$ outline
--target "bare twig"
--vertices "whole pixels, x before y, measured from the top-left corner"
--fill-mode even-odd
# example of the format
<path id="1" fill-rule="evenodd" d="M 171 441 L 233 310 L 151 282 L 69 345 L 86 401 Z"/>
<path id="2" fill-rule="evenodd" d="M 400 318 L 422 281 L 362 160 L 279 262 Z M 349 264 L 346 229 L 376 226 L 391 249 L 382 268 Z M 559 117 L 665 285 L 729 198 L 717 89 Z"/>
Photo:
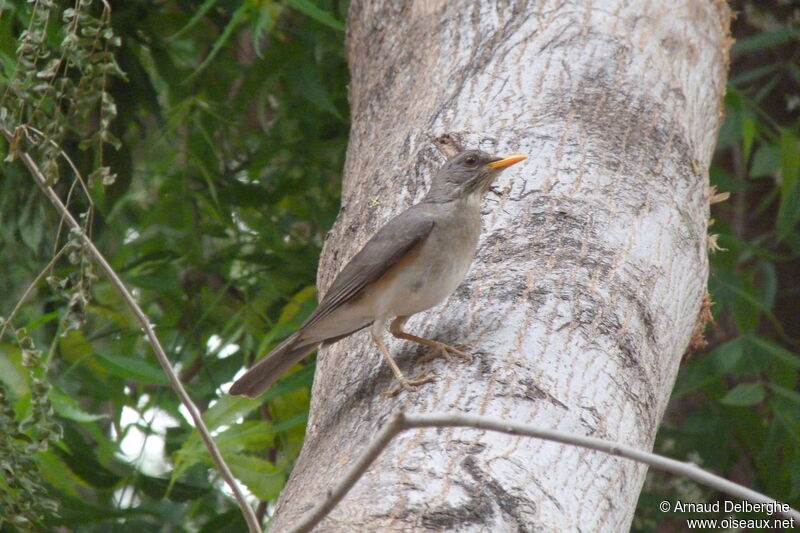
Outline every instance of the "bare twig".
<path id="1" fill-rule="evenodd" d="M 90 228 L 92 222 L 91 215 L 94 211 L 94 204 L 86 182 L 72 159 L 60 145 L 51 139 L 47 139 L 50 145 L 57 149 L 60 155 L 72 170 L 75 180 L 69 188 L 64 204 L 68 207 L 77 183 L 81 185 L 85 199 L 89 205 L 89 210 L 90 215 L 83 221 L 83 228 Z M 33 142 L 37 143 L 41 140 L 45 140 L 46 136 L 44 132 L 30 125 L 21 125 L 17 127 L 19 133 L 24 133 L 26 137 Z M 64 222 L 64 218 L 60 218 L 54 241 L 54 250 L 57 248 Z M 34 134 L 39 139 L 33 139 Z"/>
<path id="2" fill-rule="evenodd" d="M 59 155 L 64 159 L 73 172 L 77 182 L 81 185 L 86 199 L 90 206 L 94 208 L 94 204 L 86 182 L 71 157 L 63 150 L 61 146 L 52 139 L 48 139 L 49 144 L 50 144 L 59 151 Z M 45 133 L 35 127 L 28 125 L 21 125 L 20 129 L 26 132 L 26 136 L 29 129 L 42 139 L 46 139 Z"/>
<path id="3" fill-rule="evenodd" d="M 358 480 L 391 440 L 396 435 L 407 428 L 407 419 L 403 413 L 399 412 L 391 418 L 377 434 L 373 440 L 352 466 L 348 469 L 335 487 L 327 491 L 323 499 L 296 524 L 288 531 L 291 533 L 298 533 L 310 531 L 321 519 L 325 517 L 346 494 Z"/>
<path id="4" fill-rule="evenodd" d="M 61 256 L 67 249 L 67 246 L 65 245 L 55 254 L 49 262 L 29 285 L 8 316 L 4 318 L 2 325 L 0 328 L 0 340 L 2 339 L 7 327 L 11 324 L 17 313 L 26 300 L 28 296 L 41 280 L 52 268 Z"/>
<path id="5" fill-rule="evenodd" d="M 408 415 L 398 411 L 384 426 L 356 461 L 345 473 L 336 486 L 328 490 L 321 501 L 288 531 L 293 533 L 308 532 L 317 525 L 347 493 L 384 449 L 394 436 L 407 429 L 437 427 L 466 427 L 532 437 L 590 449 L 636 461 L 666 472 L 687 477 L 699 483 L 741 499 L 757 503 L 774 504 L 778 501 L 763 494 L 706 471 L 694 464 L 683 462 L 610 441 L 553 430 L 538 428 L 532 425 L 505 421 L 494 417 L 459 414 L 422 414 Z M 786 505 L 787 511 L 776 509 L 777 513 L 800 521 L 800 513 Z"/>
<path id="6" fill-rule="evenodd" d="M 202 418 L 201 413 L 188 394 L 171 366 L 170 362 L 148 319 L 130 292 L 99 250 L 95 246 L 93 242 L 86 234 L 79 223 L 72 215 L 52 188 L 47 185 L 45 177 L 27 152 L 19 152 L 18 155 L 42 190 L 69 226 L 79 232 L 86 248 L 121 295 L 139 322 L 156 356 L 172 387 L 188 411 L 203 441 L 222 476 L 231 489 L 247 523 L 250 533 L 261 533 L 261 528 L 253 510 L 248 504 Z M 13 133 L 4 129 L 2 133 L 13 147 Z"/>

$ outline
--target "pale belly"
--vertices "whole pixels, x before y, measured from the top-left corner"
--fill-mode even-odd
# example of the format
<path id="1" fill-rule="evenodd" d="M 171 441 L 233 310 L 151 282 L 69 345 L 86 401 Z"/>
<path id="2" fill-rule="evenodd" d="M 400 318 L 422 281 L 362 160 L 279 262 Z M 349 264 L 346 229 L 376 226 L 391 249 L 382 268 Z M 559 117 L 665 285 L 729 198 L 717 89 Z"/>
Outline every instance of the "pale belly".
<path id="1" fill-rule="evenodd" d="M 474 258 L 475 246 L 464 242 L 459 250 L 441 253 L 451 246 L 442 247 L 426 243 L 419 256 L 381 288 L 381 294 L 375 301 L 374 315 L 391 317 L 412 315 L 437 305 L 453 293 L 463 280 Z"/>

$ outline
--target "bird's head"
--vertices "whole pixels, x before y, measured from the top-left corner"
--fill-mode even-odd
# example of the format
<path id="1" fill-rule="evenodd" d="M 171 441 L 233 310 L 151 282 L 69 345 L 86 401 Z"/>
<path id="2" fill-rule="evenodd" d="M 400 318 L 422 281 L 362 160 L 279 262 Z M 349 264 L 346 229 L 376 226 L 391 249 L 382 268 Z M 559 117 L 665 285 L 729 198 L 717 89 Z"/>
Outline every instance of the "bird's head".
<path id="1" fill-rule="evenodd" d="M 464 150 L 448 160 L 435 176 L 426 199 L 430 201 L 449 201 L 468 197 L 472 195 L 482 196 L 487 191 L 498 174 L 504 169 L 525 159 L 525 155 L 515 154 L 504 157 L 497 157 L 479 150 Z"/>

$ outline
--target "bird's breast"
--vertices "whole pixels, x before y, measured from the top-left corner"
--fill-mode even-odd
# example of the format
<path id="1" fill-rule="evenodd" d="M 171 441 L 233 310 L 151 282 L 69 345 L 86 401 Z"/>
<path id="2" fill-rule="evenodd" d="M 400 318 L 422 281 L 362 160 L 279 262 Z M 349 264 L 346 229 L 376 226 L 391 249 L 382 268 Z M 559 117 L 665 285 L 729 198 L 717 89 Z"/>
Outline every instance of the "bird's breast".
<path id="1" fill-rule="evenodd" d="M 474 258 L 481 229 L 480 213 L 477 206 L 452 206 L 441 216 L 437 217 L 435 226 L 425 241 L 415 250 L 391 269 L 378 283 L 381 287 L 381 296 L 377 301 L 376 315 L 397 316 L 411 315 L 437 305 L 453 293 L 464 278 Z"/>

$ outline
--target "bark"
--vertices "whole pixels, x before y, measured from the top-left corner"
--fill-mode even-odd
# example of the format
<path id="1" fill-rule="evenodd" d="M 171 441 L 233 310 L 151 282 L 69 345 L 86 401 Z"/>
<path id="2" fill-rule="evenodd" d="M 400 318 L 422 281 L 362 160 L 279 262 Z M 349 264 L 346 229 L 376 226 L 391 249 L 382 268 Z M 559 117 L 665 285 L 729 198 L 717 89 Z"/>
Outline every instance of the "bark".
<path id="1" fill-rule="evenodd" d="M 320 351 L 305 445 L 277 507 L 272 531 L 281 531 L 302 515 L 353 460 L 393 410 L 486 414 L 616 441 L 647 450 L 651 449 L 679 364 L 700 313 L 707 279 L 708 168 L 722 114 L 727 62 L 729 8 L 722 2 L 710 0 L 639 0 L 475 2 L 461 1 L 375 2 L 353 0 L 348 29 L 352 128 L 345 173 L 341 214 L 325 245 L 318 278 L 323 292 L 342 265 L 389 218 L 421 198 L 442 157 L 431 139 L 452 131 L 468 145 L 499 154 L 522 151 L 531 158 L 504 173 L 484 205 L 484 231 L 477 257 L 464 283 L 445 304 L 411 318 L 409 331 L 452 343 L 472 343 L 473 362 L 414 362 L 422 352 L 412 344 L 392 340 L 388 345 L 407 375 L 431 369 L 440 380 L 389 400 L 379 397 L 394 380 L 365 331 Z M 630 525 L 646 469 L 632 462 L 569 446 L 469 429 L 409 430 L 394 441 L 317 531 L 457 530 L 462 531 L 623 531 Z"/>

